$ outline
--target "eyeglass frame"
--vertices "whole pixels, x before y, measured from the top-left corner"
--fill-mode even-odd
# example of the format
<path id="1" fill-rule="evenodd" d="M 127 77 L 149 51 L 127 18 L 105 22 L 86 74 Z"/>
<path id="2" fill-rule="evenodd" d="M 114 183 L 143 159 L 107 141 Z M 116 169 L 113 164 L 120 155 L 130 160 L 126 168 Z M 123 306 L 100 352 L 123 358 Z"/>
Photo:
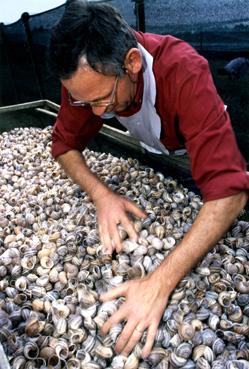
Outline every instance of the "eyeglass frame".
<path id="1" fill-rule="evenodd" d="M 89 102 L 85 102 L 80 100 L 76 100 L 74 101 L 72 96 L 68 90 L 68 99 L 71 106 L 80 107 L 105 107 L 106 109 L 110 106 L 114 104 L 115 97 L 118 83 L 119 77 L 120 76 L 116 75 L 113 88 L 110 94 L 110 99 L 106 100 L 104 99 L 97 101 Z"/>

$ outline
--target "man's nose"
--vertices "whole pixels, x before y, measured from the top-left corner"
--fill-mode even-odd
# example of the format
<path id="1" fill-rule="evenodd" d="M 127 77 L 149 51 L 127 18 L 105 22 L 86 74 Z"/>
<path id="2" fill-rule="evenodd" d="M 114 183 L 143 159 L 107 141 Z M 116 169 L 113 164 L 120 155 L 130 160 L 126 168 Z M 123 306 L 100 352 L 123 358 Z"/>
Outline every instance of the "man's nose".
<path id="1" fill-rule="evenodd" d="M 100 116 L 106 111 L 106 107 L 102 107 L 92 106 L 92 111 L 95 115 Z"/>

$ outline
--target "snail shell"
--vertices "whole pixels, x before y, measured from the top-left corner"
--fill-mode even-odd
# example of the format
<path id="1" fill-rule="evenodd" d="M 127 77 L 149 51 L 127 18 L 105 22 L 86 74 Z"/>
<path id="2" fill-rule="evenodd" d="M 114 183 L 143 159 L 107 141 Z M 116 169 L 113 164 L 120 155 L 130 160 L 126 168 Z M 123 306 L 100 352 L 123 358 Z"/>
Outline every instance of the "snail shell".
<path id="1" fill-rule="evenodd" d="M 117 355 L 115 356 L 114 357 L 112 361 L 111 366 L 112 367 L 115 369 L 122 368 L 124 367 L 124 364 L 127 359 L 127 357 L 123 355 Z"/>
<path id="2" fill-rule="evenodd" d="M 113 355 L 113 351 L 111 347 L 107 347 L 101 344 L 99 343 L 101 342 L 98 342 L 95 344 L 94 353 L 97 355 L 102 358 L 107 359 L 112 357 Z"/>
<path id="3" fill-rule="evenodd" d="M 68 344 L 65 340 L 61 339 L 60 339 L 55 346 L 55 352 L 58 358 L 61 359 L 66 359 L 68 356 L 69 352 L 68 348 Z"/>
<path id="4" fill-rule="evenodd" d="M 125 363 L 124 368 L 125 369 L 137 369 L 139 365 L 139 360 L 135 355 L 134 353 L 131 353 L 128 357 Z"/>
<path id="5" fill-rule="evenodd" d="M 214 359 L 214 354 L 211 348 L 205 345 L 201 345 L 194 347 L 193 352 L 193 353 L 192 357 L 194 361 L 196 361 L 201 358 L 204 357 L 208 362 L 212 362 Z"/>
<path id="6" fill-rule="evenodd" d="M 185 322 L 183 322 L 183 323 L 179 325 L 178 331 L 179 335 L 182 339 L 187 341 L 191 340 L 194 336 L 195 332 L 193 325 Z"/>
<path id="7" fill-rule="evenodd" d="M 204 358 L 202 357 L 198 359 L 196 363 L 196 368 L 199 369 L 211 369 L 211 367 L 207 360 Z"/>
<path id="8" fill-rule="evenodd" d="M 55 337 L 60 336 L 62 336 L 67 330 L 67 320 L 64 318 L 59 318 L 59 319 L 55 321 L 55 334 L 54 332 Z"/>
<path id="9" fill-rule="evenodd" d="M 223 291 L 219 294 L 218 299 L 218 300 L 221 306 L 225 307 L 229 307 L 234 300 L 235 300 L 237 293 L 234 291 Z"/>
<path id="10" fill-rule="evenodd" d="M 224 350 L 225 349 L 225 345 L 224 341 L 220 338 L 216 338 L 213 343 L 212 345 L 212 349 L 215 355 L 221 354 Z"/>
<path id="11" fill-rule="evenodd" d="M 216 336 L 215 332 L 210 329 L 205 329 L 201 332 L 202 336 L 202 340 L 203 344 L 208 346 L 212 346 L 212 345 L 216 338 Z"/>
<path id="12" fill-rule="evenodd" d="M 167 357 L 167 351 L 164 349 L 160 347 L 154 347 L 151 352 L 147 359 L 150 365 L 155 366 L 160 363 L 163 359 L 163 358 Z"/>
<path id="13" fill-rule="evenodd" d="M 127 270 L 127 274 L 130 280 L 131 279 L 141 278 L 145 276 L 145 270 L 143 264 L 142 264 L 139 262 L 132 267 Z"/>
<path id="14" fill-rule="evenodd" d="M 183 357 L 177 356 L 175 352 L 172 352 L 170 357 L 170 361 L 174 367 L 178 368 L 183 367 L 186 363 L 187 361 L 188 360 Z"/>
<path id="15" fill-rule="evenodd" d="M 27 288 L 27 283 L 28 285 L 27 278 L 23 276 L 19 277 L 15 282 L 15 288 L 20 291 L 25 291 Z"/>
<path id="16" fill-rule="evenodd" d="M 24 346 L 23 353 L 26 358 L 33 360 L 37 358 L 39 354 L 39 350 L 37 344 L 34 342 L 29 342 Z"/>
<path id="17" fill-rule="evenodd" d="M 39 321 L 38 317 L 34 316 L 36 317 L 31 317 L 27 320 L 25 329 L 25 333 L 29 336 L 37 336 L 43 329 L 45 325 L 45 322 L 41 321 Z"/>
<path id="18" fill-rule="evenodd" d="M 58 357 L 58 356 L 54 354 L 53 356 L 52 354 L 52 356 L 48 358 L 48 367 L 50 367 L 54 369 L 60 369 L 64 364 L 64 360 L 60 359 L 60 357 Z"/>
<path id="19" fill-rule="evenodd" d="M 34 299 L 32 302 L 32 306 L 33 310 L 38 311 L 42 311 L 44 307 L 44 301 L 40 299 Z"/>
<path id="20" fill-rule="evenodd" d="M 218 325 L 220 320 L 218 316 L 214 314 L 210 314 L 209 318 L 208 319 L 208 324 L 210 328 L 214 331 L 217 329 Z"/>
<path id="21" fill-rule="evenodd" d="M 90 352 L 94 346 L 95 345 L 96 337 L 93 336 L 89 334 L 85 340 L 84 339 L 83 346 L 86 352 Z"/>
<path id="22" fill-rule="evenodd" d="M 69 358 L 71 359 L 67 360 L 67 369 L 80 369 L 81 367 L 81 363 L 79 359 L 73 358 Z"/>
<path id="23" fill-rule="evenodd" d="M 184 342 L 182 343 L 176 348 L 175 352 L 177 356 L 187 359 L 189 358 L 192 352 L 192 345 L 190 343 Z"/>
<path id="24" fill-rule="evenodd" d="M 69 338 L 71 344 L 79 344 L 86 340 L 87 336 L 87 333 L 85 329 L 83 328 L 77 328 L 79 329 L 75 329 L 68 332 Z"/>
<path id="25" fill-rule="evenodd" d="M 89 362 L 84 363 L 83 367 L 82 365 L 82 368 L 87 369 L 102 369 L 102 366 L 98 363 L 94 361 L 91 361 Z"/>
<path id="26" fill-rule="evenodd" d="M 81 327 L 81 326 L 83 322 L 83 320 L 82 316 L 78 315 L 73 315 L 72 317 L 71 315 L 68 321 L 68 328 L 74 330 L 75 330 Z"/>
<path id="27" fill-rule="evenodd" d="M 40 357 L 45 358 L 43 359 L 47 360 L 54 355 L 54 348 L 47 346 L 43 347 L 40 351 Z"/>
<path id="28" fill-rule="evenodd" d="M 12 363 L 12 368 L 15 369 L 23 369 L 25 367 L 26 361 L 25 357 L 21 356 L 16 356 L 18 357 L 15 357 Z"/>
<path id="29" fill-rule="evenodd" d="M 117 338 L 121 332 L 122 330 L 122 324 L 117 324 L 113 326 L 110 330 L 109 334 L 111 338 L 112 342 L 114 342 L 115 343 L 117 339 Z"/>
<path id="30" fill-rule="evenodd" d="M 64 304 L 62 300 L 56 300 L 52 302 L 52 312 L 53 316 L 57 318 L 67 318 L 70 313 L 70 310 L 67 305 Z"/>

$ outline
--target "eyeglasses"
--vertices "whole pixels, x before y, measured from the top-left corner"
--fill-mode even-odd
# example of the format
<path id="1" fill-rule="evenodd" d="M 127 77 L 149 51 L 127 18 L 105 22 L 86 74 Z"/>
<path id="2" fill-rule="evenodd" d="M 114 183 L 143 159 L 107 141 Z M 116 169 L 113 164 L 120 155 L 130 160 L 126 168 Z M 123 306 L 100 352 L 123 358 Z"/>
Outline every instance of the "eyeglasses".
<path id="1" fill-rule="evenodd" d="M 80 107 L 105 107 L 106 109 L 110 106 L 114 104 L 115 96 L 118 82 L 119 78 L 120 77 L 116 76 L 113 89 L 109 95 L 110 95 L 110 99 L 106 100 L 107 99 L 102 99 L 90 102 L 86 102 L 78 100 L 74 100 L 70 93 L 68 91 L 68 98 L 70 105 Z"/>

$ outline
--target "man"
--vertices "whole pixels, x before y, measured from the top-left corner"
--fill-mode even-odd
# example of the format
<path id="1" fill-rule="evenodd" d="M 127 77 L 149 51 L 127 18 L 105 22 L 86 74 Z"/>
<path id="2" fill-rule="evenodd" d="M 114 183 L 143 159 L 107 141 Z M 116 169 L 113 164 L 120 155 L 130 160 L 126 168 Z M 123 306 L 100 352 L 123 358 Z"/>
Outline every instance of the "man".
<path id="1" fill-rule="evenodd" d="M 62 97 L 61 108 L 53 132 L 53 154 L 69 176 L 85 191 L 89 193 L 96 206 L 100 238 L 104 248 L 110 253 L 115 249 L 118 253 L 122 248 L 117 227 L 120 223 L 132 238 L 137 237 L 128 213 L 144 218 L 144 213 L 134 204 L 109 190 L 88 168 L 81 153 L 89 141 L 100 129 L 105 118 L 115 115 L 122 124 L 148 148 L 167 154 L 171 151 L 185 146 L 189 154 L 193 176 L 203 195 L 204 204 L 192 227 L 181 242 L 155 271 L 144 278 L 127 282 L 101 297 L 103 301 L 121 296 L 125 296 L 125 301 L 118 310 L 103 326 L 103 333 L 107 333 L 111 326 L 121 321 L 127 321 L 116 343 L 116 351 L 128 354 L 140 339 L 146 329 L 147 337 L 142 353 L 145 358 L 151 350 L 158 325 L 170 295 L 179 282 L 214 246 L 238 215 L 245 205 L 248 197 L 249 179 L 244 161 L 239 153 L 224 104 L 216 92 L 207 63 L 190 45 L 173 37 L 133 32 L 115 9 L 107 5 L 84 2 L 77 0 L 69 5 L 60 21 L 53 30 L 50 47 L 50 60 L 54 71 L 62 82 Z"/>

